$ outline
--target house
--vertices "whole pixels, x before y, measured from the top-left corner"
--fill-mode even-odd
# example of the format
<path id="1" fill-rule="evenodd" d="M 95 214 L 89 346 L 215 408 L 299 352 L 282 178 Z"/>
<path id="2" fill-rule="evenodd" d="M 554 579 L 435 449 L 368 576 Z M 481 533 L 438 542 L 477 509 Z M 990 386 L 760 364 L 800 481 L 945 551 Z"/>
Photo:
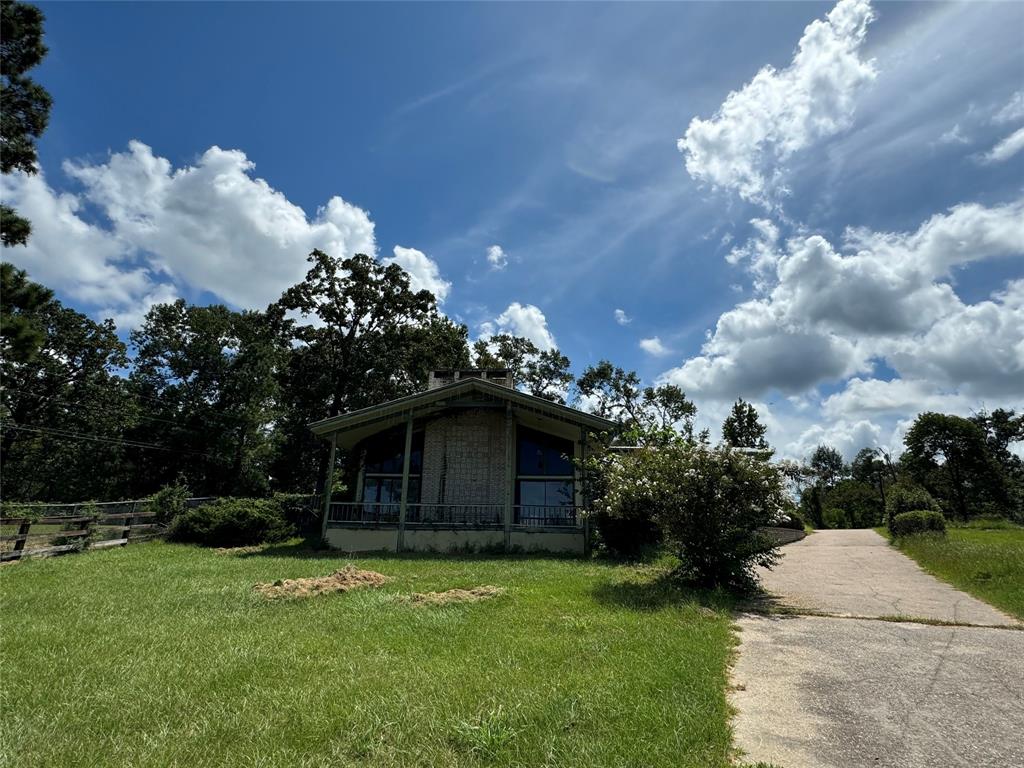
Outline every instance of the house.
<path id="1" fill-rule="evenodd" d="M 441 551 L 468 550 L 585 552 L 589 543 L 589 524 L 582 511 L 587 501 L 586 477 L 575 460 L 587 455 L 589 435 L 614 429 L 614 422 L 516 390 L 510 370 L 439 370 L 431 373 L 426 391 L 313 423 L 311 430 L 331 443 L 331 468 L 338 450 L 350 457 L 354 486 L 341 500 L 326 487 L 323 538 L 330 546 L 347 551 Z"/>

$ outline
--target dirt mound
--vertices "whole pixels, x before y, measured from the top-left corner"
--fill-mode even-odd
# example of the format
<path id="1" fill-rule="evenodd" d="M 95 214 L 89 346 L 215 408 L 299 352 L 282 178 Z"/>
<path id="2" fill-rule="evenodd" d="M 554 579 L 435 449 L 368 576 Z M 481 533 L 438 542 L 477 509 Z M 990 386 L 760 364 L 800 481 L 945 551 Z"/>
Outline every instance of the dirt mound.
<path id="1" fill-rule="evenodd" d="M 218 547 L 213 550 L 214 553 L 218 555 L 240 555 L 253 553 L 261 551 L 267 548 L 267 545 L 253 545 L 251 546 L 227 547 Z"/>
<path id="2" fill-rule="evenodd" d="M 445 605 L 454 603 L 475 602 L 499 596 L 505 592 L 505 588 L 484 585 L 467 589 L 453 589 L 442 592 L 414 593 L 410 596 L 410 601 L 415 604 L 430 605 Z"/>
<path id="3" fill-rule="evenodd" d="M 348 565 L 328 576 L 278 580 L 272 583 L 255 584 L 255 590 L 267 598 L 301 598 L 335 592 L 345 592 L 362 587 L 378 587 L 389 579 L 380 573 L 359 569 L 352 565 Z"/>

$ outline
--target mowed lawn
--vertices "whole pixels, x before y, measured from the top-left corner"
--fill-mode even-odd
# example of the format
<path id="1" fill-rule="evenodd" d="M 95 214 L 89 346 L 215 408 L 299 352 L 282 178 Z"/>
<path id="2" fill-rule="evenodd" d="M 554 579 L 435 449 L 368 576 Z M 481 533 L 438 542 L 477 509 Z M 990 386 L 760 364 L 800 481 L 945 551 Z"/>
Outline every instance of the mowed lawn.
<path id="1" fill-rule="evenodd" d="M 1020 619 L 1024 619 L 1024 528 L 1016 527 L 997 529 L 957 528 L 948 528 L 945 536 L 920 535 L 903 538 L 896 542 L 900 550 L 918 562 L 925 570 L 963 590 L 982 599 Z"/>
<path id="2" fill-rule="evenodd" d="M 727 766 L 730 754 L 726 677 L 733 644 L 728 600 L 680 594 L 657 579 L 657 569 L 557 558 L 348 557 L 314 554 L 294 544 L 247 556 L 155 541 L 122 548 L 19 563 L 0 568 L 0 733 L 0 764 L 23 766 L 641 766 Z M 328 574 L 350 562 L 392 577 L 384 587 L 298 600 L 269 601 L 253 592 L 254 583 Z M 508 593 L 486 602 L 444 606 L 410 605 L 401 595 L 482 585 L 504 586 Z"/>

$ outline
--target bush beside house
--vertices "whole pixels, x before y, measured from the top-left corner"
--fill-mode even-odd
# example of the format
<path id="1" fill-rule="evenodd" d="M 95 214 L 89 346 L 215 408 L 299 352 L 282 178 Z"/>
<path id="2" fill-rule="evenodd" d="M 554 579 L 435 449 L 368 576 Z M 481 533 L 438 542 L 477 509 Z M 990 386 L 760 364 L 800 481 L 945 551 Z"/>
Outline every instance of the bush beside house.
<path id="1" fill-rule="evenodd" d="M 220 547 L 236 547 L 283 540 L 295 534 L 297 528 L 286 519 L 280 501 L 273 499 L 223 498 L 188 510 L 176 516 L 170 524 L 169 535 L 170 540 Z"/>
<path id="2" fill-rule="evenodd" d="M 788 504 L 780 471 L 770 464 L 726 447 L 712 447 L 681 442 L 656 449 L 645 448 L 610 456 L 604 462 L 602 483 L 603 495 L 597 501 L 598 513 L 630 521 L 643 509 L 660 532 L 666 548 L 679 559 L 677 575 L 698 586 L 748 589 L 756 585 L 755 566 L 772 566 L 778 558 L 775 544 L 759 529 L 776 524 Z"/>

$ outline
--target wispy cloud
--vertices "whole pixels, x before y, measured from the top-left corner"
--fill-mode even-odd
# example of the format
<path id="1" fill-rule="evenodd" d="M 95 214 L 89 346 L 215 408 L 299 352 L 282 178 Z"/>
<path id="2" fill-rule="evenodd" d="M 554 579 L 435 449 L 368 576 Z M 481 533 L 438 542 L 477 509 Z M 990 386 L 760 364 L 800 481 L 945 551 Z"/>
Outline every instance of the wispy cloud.
<path id="1" fill-rule="evenodd" d="M 492 270 L 501 271 L 508 265 L 508 255 L 500 245 L 495 244 L 488 247 L 486 253 L 487 260 Z"/>
<path id="2" fill-rule="evenodd" d="M 983 155 L 981 161 L 987 164 L 992 164 L 1004 162 L 1014 156 L 1024 148 L 1024 127 L 1022 127 L 1000 141 L 988 152 Z"/>

